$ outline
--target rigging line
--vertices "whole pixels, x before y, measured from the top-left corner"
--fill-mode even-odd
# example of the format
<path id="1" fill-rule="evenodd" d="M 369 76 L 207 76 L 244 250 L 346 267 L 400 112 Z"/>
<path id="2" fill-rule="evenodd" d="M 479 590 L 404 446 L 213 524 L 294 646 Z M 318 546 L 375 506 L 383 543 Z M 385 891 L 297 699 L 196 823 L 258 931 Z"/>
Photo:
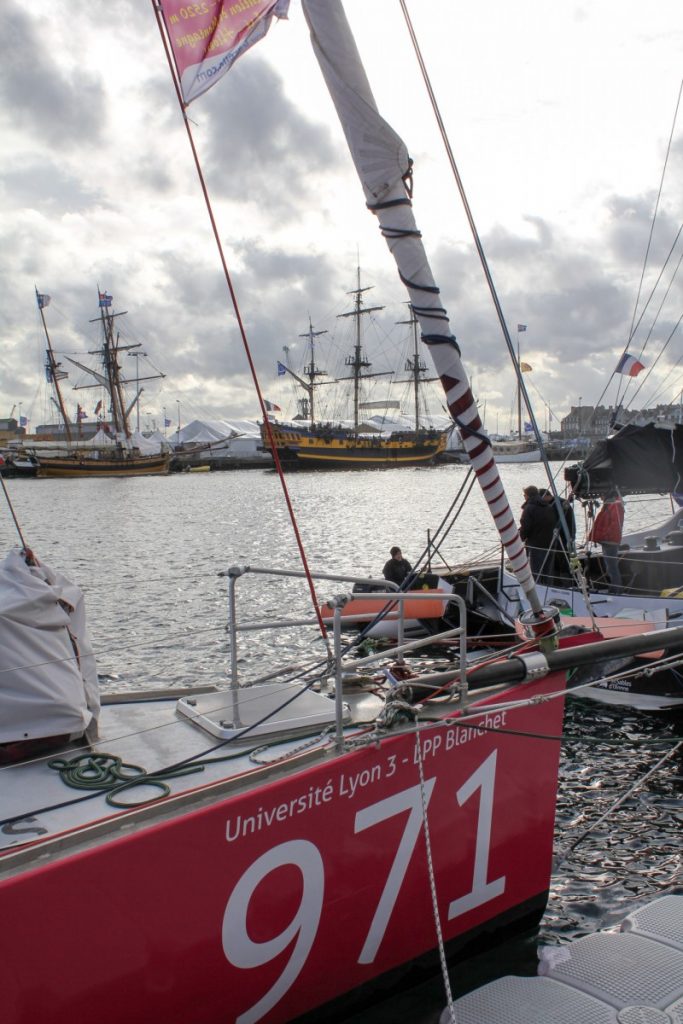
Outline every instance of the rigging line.
<path id="1" fill-rule="evenodd" d="M 280 483 L 289 514 L 302 565 L 308 583 L 310 594 L 320 633 L 327 644 L 329 654 L 331 649 L 311 573 L 277 449 L 271 425 L 251 351 L 236 294 L 228 267 L 203 172 L 194 140 L 186 105 L 183 101 L 176 68 L 172 59 L 161 0 L 151 0 L 179 106 L 182 116 L 219 256 L 252 378 Z"/>
<path id="2" fill-rule="evenodd" d="M 0 474 L 0 483 L 12 518 L 21 543 L 22 550 L 28 553 L 29 551 L 25 542 L 18 519 L 15 512 L 9 493 L 2 474 Z"/>
<path id="3" fill-rule="evenodd" d="M 681 314 L 649 370 L 647 376 L 637 388 L 633 395 L 631 400 L 634 401 L 642 389 L 642 388 L 664 353 L 668 347 L 672 339 L 683 319 L 683 314 Z"/>
<path id="4" fill-rule="evenodd" d="M 626 350 L 627 350 L 634 334 L 634 323 L 637 311 L 652 240 L 659 206 L 663 189 L 664 181 L 670 153 L 683 87 L 683 79 L 680 85 L 664 162 L 656 201 L 650 228 L 650 232 L 646 249 L 639 285 L 635 302 L 630 330 Z"/>
<path id="5" fill-rule="evenodd" d="M 634 329 L 634 334 L 638 330 L 651 301 L 652 300 L 675 249 L 683 229 L 683 223 L 681 223 L 665 260 L 643 308 Z M 601 401 L 617 370 L 613 370 L 606 387 L 601 396 Z M 623 351 L 622 355 L 626 354 L 633 336 L 633 334 L 629 339 Z M 619 393 L 621 389 L 619 387 L 617 397 L 617 409 L 619 401 Z M 628 379 L 624 388 L 624 398 L 628 383 Z M 678 267 L 672 278 L 672 283 L 676 275 Z M 657 316 L 653 324 L 656 322 Z"/>
<path id="6" fill-rule="evenodd" d="M 670 759 L 683 747 L 683 740 L 679 742 L 663 755 L 649 771 L 631 786 L 599 817 L 564 850 L 560 858 L 554 863 L 554 872 L 560 866 L 582 841 L 604 821 L 635 792 Z"/>
<path id="7" fill-rule="evenodd" d="M 447 156 L 460 196 L 500 325 L 517 378 L 519 388 L 532 423 L 534 435 L 540 446 L 546 472 L 550 478 L 550 471 L 544 447 L 541 441 L 539 429 L 522 374 L 518 365 L 513 344 L 480 237 L 457 165 L 426 66 L 405 0 L 399 0 L 413 47 Z"/>

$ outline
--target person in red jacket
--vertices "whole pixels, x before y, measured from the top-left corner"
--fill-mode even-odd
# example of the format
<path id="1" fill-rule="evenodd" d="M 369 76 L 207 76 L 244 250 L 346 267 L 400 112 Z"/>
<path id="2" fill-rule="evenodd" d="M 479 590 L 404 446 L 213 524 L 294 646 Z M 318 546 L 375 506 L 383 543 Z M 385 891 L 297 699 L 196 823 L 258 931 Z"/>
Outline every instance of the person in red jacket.
<path id="1" fill-rule="evenodd" d="M 620 589 L 622 582 L 618 559 L 618 551 L 622 536 L 624 517 L 624 504 L 619 494 L 615 492 L 607 496 L 586 539 L 601 544 L 607 575 L 611 586 L 616 590 Z"/>

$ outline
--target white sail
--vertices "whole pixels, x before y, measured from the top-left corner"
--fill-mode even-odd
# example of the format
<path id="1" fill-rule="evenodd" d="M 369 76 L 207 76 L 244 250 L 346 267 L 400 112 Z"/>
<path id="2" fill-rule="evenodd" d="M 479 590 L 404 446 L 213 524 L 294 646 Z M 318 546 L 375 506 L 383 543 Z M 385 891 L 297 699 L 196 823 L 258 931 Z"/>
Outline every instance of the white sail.
<path id="1" fill-rule="evenodd" d="M 302 0 L 314 50 L 339 117 L 370 209 L 378 218 L 381 230 L 396 261 L 400 276 L 408 290 L 412 306 L 446 394 L 449 410 L 460 432 L 464 446 L 489 507 L 512 568 L 535 612 L 541 609 L 524 547 L 492 454 L 491 444 L 484 430 L 460 357 L 460 351 L 441 301 L 416 224 L 404 179 L 410 172 L 410 162 L 405 145 L 379 114 L 340 0 Z"/>

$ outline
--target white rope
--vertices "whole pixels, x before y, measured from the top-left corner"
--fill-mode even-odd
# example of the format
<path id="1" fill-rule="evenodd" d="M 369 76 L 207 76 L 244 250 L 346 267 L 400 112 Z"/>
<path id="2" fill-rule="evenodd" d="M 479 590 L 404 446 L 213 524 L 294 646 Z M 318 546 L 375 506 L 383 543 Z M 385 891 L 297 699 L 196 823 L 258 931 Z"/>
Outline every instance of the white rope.
<path id="1" fill-rule="evenodd" d="M 415 734 L 415 742 L 420 782 L 420 788 L 428 875 L 441 969 L 451 1024 L 457 1024 L 457 1021 L 446 961 L 445 949 L 439 914 L 431 845 L 425 790 L 425 782 L 419 728 Z"/>

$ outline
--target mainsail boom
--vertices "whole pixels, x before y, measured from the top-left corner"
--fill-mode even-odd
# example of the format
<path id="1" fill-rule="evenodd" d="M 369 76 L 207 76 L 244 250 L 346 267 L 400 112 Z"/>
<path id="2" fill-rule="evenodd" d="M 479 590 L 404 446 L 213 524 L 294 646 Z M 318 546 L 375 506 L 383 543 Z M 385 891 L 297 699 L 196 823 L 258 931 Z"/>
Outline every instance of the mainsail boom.
<path id="1" fill-rule="evenodd" d="M 339 117 L 369 207 L 378 218 L 381 231 L 396 261 L 400 277 L 407 287 L 413 310 L 419 321 L 423 340 L 429 348 L 436 371 L 442 381 L 450 413 L 459 429 L 463 444 L 478 480 L 514 572 L 536 614 L 542 611 L 524 547 L 511 509 L 460 358 L 460 351 L 451 329 L 447 312 L 440 304 L 440 298 L 416 224 L 405 182 L 411 171 L 411 163 L 405 144 L 379 114 L 368 81 L 340 0 L 301 0 L 314 50 Z"/>

